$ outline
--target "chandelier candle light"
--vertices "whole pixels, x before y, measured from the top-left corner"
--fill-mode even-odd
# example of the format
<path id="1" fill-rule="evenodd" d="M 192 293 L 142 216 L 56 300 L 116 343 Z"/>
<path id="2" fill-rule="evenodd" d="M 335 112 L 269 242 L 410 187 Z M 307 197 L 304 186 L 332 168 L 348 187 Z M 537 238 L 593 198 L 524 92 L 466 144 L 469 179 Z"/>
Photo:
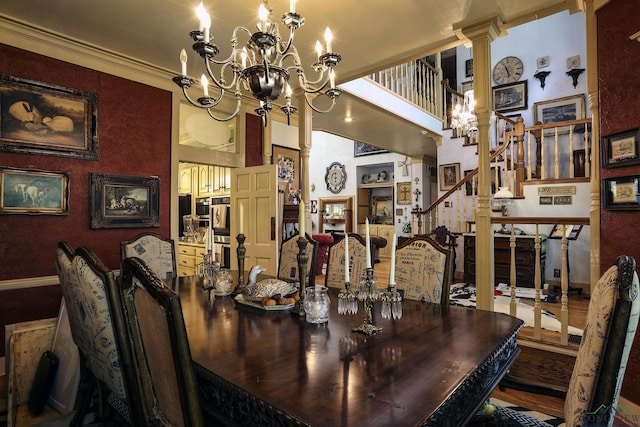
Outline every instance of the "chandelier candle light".
<path id="1" fill-rule="evenodd" d="M 316 41 L 317 61 L 310 66 L 317 75 L 315 80 L 310 81 L 306 75 L 293 40 L 295 31 L 304 24 L 304 19 L 295 9 L 296 0 L 290 0 L 290 10 L 281 16 L 281 21 L 289 30 L 289 41 L 283 42 L 277 25 L 268 20 L 272 13 L 266 0 L 259 7 L 258 31 L 254 32 L 242 26 L 235 27 L 231 40 L 231 54 L 226 59 L 220 60 L 214 59 L 221 49 L 213 43 L 210 33 L 211 19 L 202 3 L 195 10 L 200 20 L 200 29 L 189 32 L 193 42 L 192 48 L 203 60 L 206 73 L 200 79 L 203 95 L 195 100 L 190 97 L 187 92 L 197 81 L 187 75 L 187 55 L 184 49 L 180 52 L 181 75 L 173 77 L 173 81 L 181 88 L 186 99 L 191 105 L 205 109 L 212 118 L 219 121 L 228 121 L 236 117 L 240 110 L 243 89 L 251 92 L 254 97 L 260 101 L 260 107 L 255 110 L 266 126 L 266 116 L 273 108 L 272 102 L 277 101 L 284 90 L 286 102 L 279 108 L 288 118 L 298 110 L 291 103 L 291 88 L 289 84 L 290 72 L 295 72 L 298 77 L 298 84 L 303 93 L 307 103 L 315 112 L 322 113 L 330 112 L 342 90 L 335 87 L 335 77 L 334 68 L 341 60 L 341 55 L 332 51 L 332 33 L 328 27 L 324 33 L 326 52 L 322 54 L 322 45 Z M 236 110 L 224 118 L 214 114 L 213 110 L 221 101 L 226 91 L 232 91 L 236 99 Z M 331 102 L 328 108 L 322 109 L 313 104 L 313 99 L 322 95 L 326 96 Z M 244 47 L 240 47 L 238 40 L 242 32 L 249 38 Z M 216 96 L 209 96 L 209 80 L 217 89 Z M 214 66 L 219 68 L 216 72 Z"/>
<path id="2" fill-rule="evenodd" d="M 467 90 L 463 96 L 463 105 L 456 104 L 452 113 L 452 117 L 451 126 L 456 129 L 459 135 L 463 134 L 466 132 L 473 132 L 477 131 L 477 118 L 474 111 L 475 102 L 473 90 Z"/>

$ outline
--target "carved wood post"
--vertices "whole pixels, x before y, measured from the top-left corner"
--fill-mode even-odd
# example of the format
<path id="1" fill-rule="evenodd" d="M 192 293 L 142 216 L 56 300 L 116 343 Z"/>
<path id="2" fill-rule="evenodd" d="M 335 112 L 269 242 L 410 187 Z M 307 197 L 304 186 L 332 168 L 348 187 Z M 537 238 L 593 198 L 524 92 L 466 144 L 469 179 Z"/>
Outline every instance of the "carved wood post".
<path id="1" fill-rule="evenodd" d="M 525 179 L 524 147 L 524 123 L 522 117 L 518 117 L 515 126 L 515 133 L 517 146 L 516 173 L 515 187 L 513 190 L 516 197 L 523 197 L 523 183 Z"/>

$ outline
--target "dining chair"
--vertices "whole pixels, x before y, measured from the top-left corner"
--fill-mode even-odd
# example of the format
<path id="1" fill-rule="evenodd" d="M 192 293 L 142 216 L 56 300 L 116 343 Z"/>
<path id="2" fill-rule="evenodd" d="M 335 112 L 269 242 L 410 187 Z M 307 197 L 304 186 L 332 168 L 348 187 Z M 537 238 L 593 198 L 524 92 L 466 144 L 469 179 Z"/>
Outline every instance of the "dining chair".
<path id="1" fill-rule="evenodd" d="M 300 251 L 297 243 L 300 234 L 296 234 L 282 241 L 280 249 L 279 262 L 277 278 L 285 281 L 294 282 L 299 282 L 299 270 L 297 257 Z M 318 251 L 318 242 L 312 238 L 309 234 L 305 233 L 306 240 L 309 241 L 304 251 L 308 255 L 307 274 L 307 284 L 315 284 L 316 270 L 316 262 Z"/>
<path id="2" fill-rule="evenodd" d="M 402 243 L 396 250 L 396 258 L 395 271 L 396 287 L 404 292 L 404 298 L 414 300 L 449 305 L 449 293 L 453 272 L 453 260 L 450 250 L 441 246 L 434 240 L 426 236 L 416 236 Z"/>
<path id="3" fill-rule="evenodd" d="M 365 274 L 366 270 L 366 242 L 359 234 L 353 233 L 349 233 L 345 235 L 335 235 L 333 243 L 329 244 L 327 263 L 327 267 L 325 277 L 325 286 L 332 287 L 343 288 L 345 284 L 345 236 L 348 236 L 349 241 L 350 275 L 350 283 L 357 288 L 359 286 L 360 280 Z"/>
<path id="4" fill-rule="evenodd" d="M 80 357 L 80 379 L 75 408 L 75 413 L 70 426 L 80 426 L 89 410 L 95 393 L 98 399 L 98 415 L 100 419 L 114 418 L 138 426 L 145 425 L 138 409 L 139 405 L 136 398 L 136 390 L 127 386 L 124 377 L 136 377 L 133 367 L 133 357 L 129 349 L 128 341 L 117 285 L 113 274 L 90 249 L 82 247 L 74 251 L 68 243 L 60 241 L 56 254 L 56 263 L 61 289 L 67 310 L 72 338 L 78 349 Z"/>
<path id="5" fill-rule="evenodd" d="M 429 237 L 437 242 L 441 246 L 451 251 L 452 261 L 452 266 L 454 273 L 456 270 L 456 258 L 457 236 L 453 233 L 444 225 L 440 225 L 433 229 L 430 233 L 426 233 L 425 236 Z"/>
<path id="6" fill-rule="evenodd" d="M 150 232 L 144 232 L 131 239 L 120 243 L 121 253 L 121 260 L 130 257 L 137 257 L 143 260 L 147 266 L 153 270 L 155 274 L 165 282 L 169 283 L 177 277 L 176 260 L 176 253 L 174 240 L 166 238 L 156 233 Z"/>
<path id="7" fill-rule="evenodd" d="M 499 384 L 500 389 L 510 389 L 565 398 L 564 414 L 567 427 L 582 425 L 612 425 L 629 355 L 637 328 L 640 309 L 639 285 L 634 258 L 622 255 L 617 258 L 613 264 L 601 277 L 593 289 L 591 295 L 582 338 L 569 384 L 567 389 L 562 389 L 513 377 L 507 374 Z M 498 413 L 505 420 L 524 420 L 525 415 L 508 408 L 498 407 Z M 538 425 L 548 425 L 538 421 Z"/>
<path id="8" fill-rule="evenodd" d="M 160 278 L 139 258 L 133 257 L 122 260 L 121 267 L 122 285 L 121 290 L 125 316 L 136 365 L 137 379 L 131 386 L 138 387 L 141 397 L 141 405 L 147 425 L 160 426 L 190 426 L 197 427 L 203 425 L 196 380 L 179 296 L 164 285 Z"/>

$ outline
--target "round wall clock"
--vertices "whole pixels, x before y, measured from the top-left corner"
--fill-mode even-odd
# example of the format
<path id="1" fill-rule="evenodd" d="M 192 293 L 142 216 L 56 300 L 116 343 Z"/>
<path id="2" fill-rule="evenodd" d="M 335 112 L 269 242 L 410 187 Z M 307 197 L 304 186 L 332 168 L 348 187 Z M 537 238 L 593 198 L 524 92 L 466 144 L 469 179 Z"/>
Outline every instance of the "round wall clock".
<path id="1" fill-rule="evenodd" d="M 327 186 L 328 190 L 335 194 L 339 193 L 344 188 L 346 179 L 346 174 L 344 169 L 344 165 L 337 162 L 333 162 L 326 169 L 325 181 Z"/>
<path id="2" fill-rule="evenodd" d="M 520 79 L 523 73 L 523 63 L 519 58 L 512 56 L 507 56 L 499 61 L 494 67 L 492 77 L 497 84 L 504 84 L 516 82 Z"/>

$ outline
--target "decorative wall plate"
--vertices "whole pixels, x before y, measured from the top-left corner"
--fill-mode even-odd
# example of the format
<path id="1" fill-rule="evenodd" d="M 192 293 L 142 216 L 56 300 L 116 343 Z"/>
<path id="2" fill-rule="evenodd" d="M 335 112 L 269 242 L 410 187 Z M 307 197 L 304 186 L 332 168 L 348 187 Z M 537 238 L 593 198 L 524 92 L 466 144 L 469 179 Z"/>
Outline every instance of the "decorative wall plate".
<path id="1" fill-rule="evenodd" d="M 328 190 L 335 194 L 337 194 L 344 189 L 346 178 L 346 173 L 343 165 L 338 162 L 333 162 L 326 170 L 325 180 Z"/>

